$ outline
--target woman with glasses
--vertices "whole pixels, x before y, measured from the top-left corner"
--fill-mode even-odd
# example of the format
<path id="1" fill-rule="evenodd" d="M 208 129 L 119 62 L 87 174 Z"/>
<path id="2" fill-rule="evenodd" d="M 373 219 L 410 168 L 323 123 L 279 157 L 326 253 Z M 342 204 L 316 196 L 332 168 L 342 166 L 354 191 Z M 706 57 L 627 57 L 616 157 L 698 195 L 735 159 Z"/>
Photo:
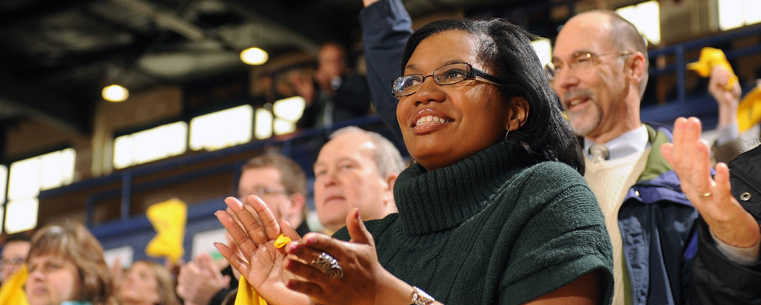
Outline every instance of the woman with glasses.
<path id="1" fill-rule="evenodd" d="M 304 304 L 310 302 L 332 304 L 609 304 L 613 293 L 611 247 L 599 207 L 583 179 L 584 162 L 578 143 L 556 104 L 544 71 L 530 44 L 528 32 L 502 20 L 476 21 L 458 19 L 433 22 L 412 34 L 405 48 L 402 61 L 403 75 L 393 82 L 393 94 L 399 98 L 397 117 L 406 146 L 415 162 L 400 174 L 393 189 L 399 213 L 364 223 L 354 209 L 347 217 L 347 227 L 332 237 L 311 233 L 281 249 L 274 246 L 280 233 L 299 239 L 286 224 L 277 226 L 262 202 L 253 197 L 248 198 L 262 220 L 263 228 L 235 199 L 226 200 L 243 227 L 237 226 L 229 213 L 216 213 L 245 255 L 237 258 L 223 244 L 218 247 L 223 255 L 250 280 L 253 287 L 271 304 Z"/>

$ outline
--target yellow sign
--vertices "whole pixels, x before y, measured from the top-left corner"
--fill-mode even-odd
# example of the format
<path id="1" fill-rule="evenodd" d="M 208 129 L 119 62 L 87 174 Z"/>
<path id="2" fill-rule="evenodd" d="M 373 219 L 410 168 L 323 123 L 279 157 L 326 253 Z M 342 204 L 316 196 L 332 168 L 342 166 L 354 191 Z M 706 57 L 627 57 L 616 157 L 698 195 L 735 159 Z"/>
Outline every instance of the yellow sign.
<path id="1" fill-rule="evenodd" d="M 234 305 L 267 305 L 268 303 L 259 295 L 255 289 L 248 284 L 244 276 L 241 275 L 239 282 L 239 286 Z"/>

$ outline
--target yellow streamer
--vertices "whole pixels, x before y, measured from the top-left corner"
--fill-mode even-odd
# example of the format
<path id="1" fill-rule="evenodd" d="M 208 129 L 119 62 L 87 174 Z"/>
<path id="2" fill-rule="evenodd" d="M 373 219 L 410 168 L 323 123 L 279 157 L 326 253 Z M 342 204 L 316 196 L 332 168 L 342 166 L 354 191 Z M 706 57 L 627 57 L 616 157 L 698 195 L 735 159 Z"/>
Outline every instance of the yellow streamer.
<path id="1" fill-rule="evenodd" d="M 257 291 L 252 288 L 247 282 L 244 276 L 241 275 L 239 282 L 239 286 L 234 305 L 267 305 L 267 302 L 259 295 Z"/>
<path id="2" fill-rule="evenodd" d="M 244 276 L 240 276 L 238 291 L 236 295 L 235 305 L 267 305 L 266 300 L 260 296 L 256 290 L 248 284 Z M 274 243 L 275 247 L 279 248 L 283 247 L 293 240 L 283 234 L 280 234 Z"/>
<path id="3" fill-rule="evenodd" d="M 28 271 L 25 264 L 9 277 L 0 287 L 0 304 L 28 305 L 29 304 L 25 294 L 24 287 L 26 281 L 28 277 Z"/>

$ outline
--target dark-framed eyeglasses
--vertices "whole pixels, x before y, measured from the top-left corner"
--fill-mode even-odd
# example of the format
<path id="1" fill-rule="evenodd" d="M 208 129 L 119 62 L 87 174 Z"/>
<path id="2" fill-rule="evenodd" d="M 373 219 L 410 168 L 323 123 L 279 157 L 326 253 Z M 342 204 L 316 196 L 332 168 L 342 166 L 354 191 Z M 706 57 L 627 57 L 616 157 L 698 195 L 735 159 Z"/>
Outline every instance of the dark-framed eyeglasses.
<path id="1" fill-rule="evenodd" d="M 463 81 L 467 79 L 474 79 L 498 86 L 501 86 L 502 81 L 498 78 L 478 69 L 474 68 L 470 63 L 453 63 L 437 68 L 431 75 L 411 74 L 402 76 L 394 80 L 392 84 L 392 93 L 398 98 L 411 95 L 417 92 L 424 82 L 426 78 L 433 77 L 434 82 L 441 86 L 452 85 Z"/>
<path id="2" fill-rule="evenodd" d="M 255 195 L 259 197 L 264 197 L 274 195 L 290 195 L 294 193 L 290 190 L 284 189 L 280 189 L 272 188 L 264 186 L 256 186 L 246 191 L 250 192 L 245 194 L 241 193 L 239 195 L 239 199 L 245 199 L 246 196 L 251 195 Z"/>
<path id="3" fill-rule="evenodd" d="M 6 259 L 2 259 L 0 262 L 0 268 L 2 268 L 6 266 L 17 265 L 19 265 L 25 263 L 26 259 L 25 257 L 12 257 L 14 258 Z"/>
<path id="4" fill-rule="evenodd" d="M 626 56 L 634 54 L 631 50 L 626 50 L 613 53 L 598 54 L 587 51 L 581 51 L 573 53 L 569 61 L 566 63 L 554 57 L 553 60 L 545 65 L 545 71 L 549 79 L 552 80 L 558 73 L 564 69 L 566 69 L 570 72 L 581 74 L 588 72 L 596 65 L 600 63 L 602 57 L 611 56 Z"/>

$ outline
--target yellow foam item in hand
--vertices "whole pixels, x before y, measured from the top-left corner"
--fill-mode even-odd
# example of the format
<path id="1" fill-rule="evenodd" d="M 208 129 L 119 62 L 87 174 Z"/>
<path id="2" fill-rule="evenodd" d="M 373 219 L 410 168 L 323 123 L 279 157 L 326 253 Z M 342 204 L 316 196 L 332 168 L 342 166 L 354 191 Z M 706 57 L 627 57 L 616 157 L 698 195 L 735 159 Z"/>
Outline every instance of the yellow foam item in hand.
<path id="1" fill-rule="evenodd" d="M 723 51 L 719 49 L 708 47 L 704 47 L 701 51 L 699 61 L 687 64 L 687 69 L 695 71 L 702 77 L 709 77 L 714 66 L 723 66 L 730 74 L 730 78 L 725 86 L 725 90 L 729 91 L 734 87 L 738 79 L 731 66 L 727 60 Z"/>
<path id="2" fill-rule="evenodd" d="M 283 234 L 280 234 L 274 243 L 274 246 L 277 248 L 281 248 L 288 244 L 288 243 L 292 241 L 292 239 L 288 237 Z"/>
<path id="3" fill-rule="evenodd" d="M 749 129 L 753 126 L 761 122 L 761 87 L 757 86 L 746 95 L 741 101 L 738 108 L 738 123 L 739 131 L 743 132 Z"/>
<path id="4" fill-rule="evenodd" d="M 241 275 L 234 305 L 267 305 L 267 302 L 259 295 L 257 291 L 252 288 L 247 282 L 244 276 Z"/>
<path id="5" fill-rule="evenodd" d="M 238 291 L 236 295 L 235 305 L 267 305 L 267 302 L 252 288 L 254 287 L 249 286 L 244 276 L 240 276 Z M 283 234 L 280 234 L 276 240 L 274 244 L 276 248 L 281 248 L 283 247 L 293 240 Z M 256 304 L 254 300 L 259 301 Z"/>
<path id="6" fill-rule="evenodd" d="M 185 203 L 178 199 L 170 199 L 170 200 L 151 205 L 147 210 L 146 215 L 158 234 L 151 240 L 146 247 L 146 254 L 155 257 L 167 257 L 175 264 L 184 253 L 183 241 L 187 215 L 187 207 Z"/>
<path id="7" fill-rule="evenodd" d="M 0 287 L 0 304 L 28 305 L 29 303 L 25 295 L 24 286 L 28 276 L 28 271 L 26 265 L 24 265 L 10 276 Z"/>

